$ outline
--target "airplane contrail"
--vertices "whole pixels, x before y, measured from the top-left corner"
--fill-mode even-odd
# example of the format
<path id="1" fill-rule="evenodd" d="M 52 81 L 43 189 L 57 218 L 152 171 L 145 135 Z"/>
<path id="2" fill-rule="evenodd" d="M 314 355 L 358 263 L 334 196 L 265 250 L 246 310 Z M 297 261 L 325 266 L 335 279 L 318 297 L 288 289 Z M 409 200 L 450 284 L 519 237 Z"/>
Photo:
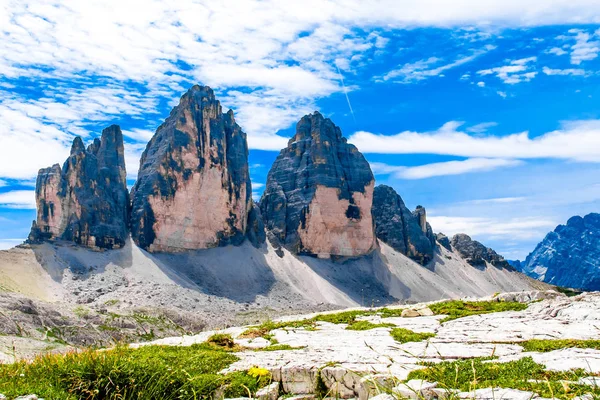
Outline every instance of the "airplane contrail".
<path id="1" fill-rule="evenodd" d="M 356 120 L 355 115 L 350 102 L 348 94 L 347 89 L 344 82 L 343 75 L 342 75 L 338 65 L 337 66 L 337 62 L 334 62 L 335 65 L 337 69 L 343 88 L 345 96 L 347 100 L 348 105 L 354 121 L 356 124 Z"/>

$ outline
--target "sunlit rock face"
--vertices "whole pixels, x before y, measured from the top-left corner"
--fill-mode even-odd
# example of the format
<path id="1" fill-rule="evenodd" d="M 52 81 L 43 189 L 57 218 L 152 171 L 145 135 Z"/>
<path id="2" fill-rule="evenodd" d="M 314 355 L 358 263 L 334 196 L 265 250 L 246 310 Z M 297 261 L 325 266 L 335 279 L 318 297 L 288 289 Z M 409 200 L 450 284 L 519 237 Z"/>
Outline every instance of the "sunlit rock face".
<path id="1" fill-rule="evenodd" d="M 37 218 L 33 225 L 29 240 L 35 242 L 60 239 L 73 242 L 80 245 L 97 249 L 107 249 L 123 247 L 128 235 L 129 197 L 127 186 L 122 132 L 118 126 L 113 125 L 102 131 L 101 139 L 96 139 L 86 148 L 79 136 L 74 140 L 69 157 L 61 168 L 58 164 L 40 170 L 37 177 L 36 190 Z"/>
<path id="2" fill-rule="evenodd" d="M 379 185 L 375 187 L 372 211 L 376 227 L 376 234 L 378 238 L 389 245 L 397 251 L 424 265 L 428 263 L 433 259 L 436 242 L 431 227 L 427 222 L 425 209 L 419 206 L 413 213 L 408 209 L 400 196 L 393 188 L 385 185 Z"/>
<path id="3" fill-rule="evenodd" d="M 152 252 L 174 252 L 209 248 L 231 244 L 238 245 L 242 243 L 246 234 L 249 213 L 252 209 L 251 186 L 248 168 L 248 151 L 246 135 L 235 121 L 233 112 L 222 113 L 221 105 L 210 88 L 196 85 L 183 95 L 180 101 L 163 124 L 159 127 L 142 155 L 138 179 L 132 191 L 133 200 L 131 225 L 133 239 L 140 246 Z"/>
<path id="4" fill-rule="evenodd" d="M 260 206 L 266 228 L 272 241 L 282 245 L 295 253 L 314 255 L 325 258 L 332 256 L 355 257 L 370 253 L 376 246 L 374 227 L 371 211 L 373 198 L 374 178 L 368 163 L 361 153 L 343 137 L 340 129 L 330 120 L 316 112 L 305 116 L 298 122 L 295 135 L 280 153 L 269 172 L 265 191 L 261 200 Z"/>

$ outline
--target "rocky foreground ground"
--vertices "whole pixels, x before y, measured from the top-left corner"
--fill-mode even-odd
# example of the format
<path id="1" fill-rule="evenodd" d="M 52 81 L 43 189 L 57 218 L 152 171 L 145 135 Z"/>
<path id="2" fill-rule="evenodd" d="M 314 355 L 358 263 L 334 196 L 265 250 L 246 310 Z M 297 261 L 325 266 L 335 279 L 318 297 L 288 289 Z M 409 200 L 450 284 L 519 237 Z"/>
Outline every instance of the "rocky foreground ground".
<path id="1" fill-rule="evenodd" d="M 567 382 L 563 384 L 589 384 L 591 389 L 600 382 L 600 350 L 592 348 L 565 347 L 549 351 L 525 351 L 532 339 L 555 344 L 557 339 L 592 340 L 600 338 L 600 293 L 586 293 L 570 298 L 555 292 L 538 292 L 534 291 L 499 295 L 492 300 L 528 302 L 528 307 L 521 311 L 496 312 L 469 316 L 448 321 L 445 315 L 432 315 L 427 303 L 397 307 L 406 309 L 399 316 L 387 317 L 358 309 L 356 320 L 387 326 L 364 330 L 350 330 L 342 323 L 317 322 L 313 325 L 298 327 L 297 321 L 311 319 L 314 315 L 287 318 L 278 326 L 289 325 L 266 333 L 242 327 L 203 333 L 199 335 L 167 338 L 150 343 L 173 346 L 186 346 L 207 341 L 215 333 L 231 335 L 236 345 L 245 350 L 235 353 L 240 359 L 223 372 L 245 371 L 254 366 L 270 370 L 275 383 L 258 394 L 261 398 L 276 398 L 282 393 L 308 399 L 323 392 L 323 384 L 328 397 L 366 399 L 377 395 L 428 399 L 432 398 L 527 399 L 539 397 L 537 393 L 494 387 L 466 392 L 422 380 L 407 380 L 410 372 L 424 368 L 424 363 L 486 358 L 495 363 L 506 363 L 530 357 L 549 371 L 585 370 L 587 375 L 578 382 Z M 418 333 L 429 333 L 431 337 L 424 340 L 401 343 L 389 334 L 396 328 L 403 328 Z M 271 347 L 275 351 L 254 351 Z"/>

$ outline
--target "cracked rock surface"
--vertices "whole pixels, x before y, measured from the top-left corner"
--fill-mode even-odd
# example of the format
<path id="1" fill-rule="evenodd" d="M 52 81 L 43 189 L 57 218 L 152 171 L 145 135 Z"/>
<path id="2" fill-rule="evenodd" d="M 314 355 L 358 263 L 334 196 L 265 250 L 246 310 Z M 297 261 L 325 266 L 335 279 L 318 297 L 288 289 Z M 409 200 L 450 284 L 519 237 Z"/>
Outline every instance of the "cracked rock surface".
<path id="1" fill-rule="evenodd" d="M 526 310 L 502 312 L 471 316 L 440 323 L 444 316 L 425 316 L 408 318 L 371 316 L 359 318 L 375 323 L 384 323 L 418 332 L 436 333 L 435 337 L 423 342 L 396 343 L 389 333 L 392 328 L 379 328 L 363 331 L 346 330 L 346 325 L 318 322 L 316 330 L 296 329 L 279 329 L 271 332 L 278 343 L 301 349 L 280 351 L 247 351 L 236 353 L 240 359 L 229 367 L 227 371 L 244 370 L 256 365 L 271 370 L 275 379 L 281 383 L 285 392 L 293 394 L 313 394 L 318 378 L 339 398 L 366 398 L 373 397 L 366 380 L 395 378 L 397 382 L 406 379 L 411 371 L 423 368 L 420 363 L 494 356 L 498 357 L 498 362 L 507 362 L 530 356 L 534 361 L 545 365 L 548 370 L 567 371 L 573 368 L 585 368 L 591 375 L 600 373 L 600 350 L 574 348 L 551 351 L 546 353 L 527 352 L 518 343 L 532 339 L 597 339 L 600 333 L 600 293 L 585 293 L 579 296 L 570 298 L 559 295 L 547 295 L 547 299 L 530 304 Z M 491 399 L 493 394 L 500 394 L 506 399 L 536 398 L 537 394 L 509 389 L 488 388 L 466 393 L 459 393 L 459 398 Z M 189 345 L 205 341 L 213 332 L 206 332 L 201 335 L 162 339 L 152 343 L 167 345 Z M 238 339 L 245 328 L 231 328 L 221 332 L 230 334 L 243 346 L 253 343 L 258 347 L 266 347 L 269 343 L 263 339 Z M 544 297 L 544 292 L 533 292 L 521 297 L 531 299 Z M 314 315 L 286 319 L 306 319 Z"/>

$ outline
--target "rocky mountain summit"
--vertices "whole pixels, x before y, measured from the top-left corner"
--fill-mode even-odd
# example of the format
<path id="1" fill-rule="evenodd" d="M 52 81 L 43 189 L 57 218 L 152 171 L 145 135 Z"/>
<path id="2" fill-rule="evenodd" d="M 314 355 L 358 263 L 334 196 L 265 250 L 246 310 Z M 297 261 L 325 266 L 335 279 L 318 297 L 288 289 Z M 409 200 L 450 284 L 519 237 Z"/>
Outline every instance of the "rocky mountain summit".
<path id="1" fill-rule="evenodd" d="M 496 267 L 512 269 L 509 263 L 500 255 L 496 253 L 493 249 L 489 248 L 477 241 L 473 240 L 467 234 L 456 234 L 451 241 L 451 246 L 471 265 L 477 267 L 485 267 L 486 263 L 488 263 Z"/>
<path id="2" fill-rule="evenodd" d="M 400 196 L 393 188 L 385 185 L 377 185 L 374 190 L 372 214 L 375 221 L 377 238 L 388 244 L 397 251 L 424 265 L 428 263 L 433 259 L 436 243 L 436 239 L 433 235 L 431 226 L 426 222 L 426 210 L 422 207 L 418 207 L 413 213 L 408 209 Z"/>
<path id="3" fill-rule="evenodd" d="M 86 148 L 81 138 L 77 136 L 73 142 L 70 155 L 61 168 L 58 164 L 40 170 L 37 177 L 36 190 L 37 218 L 34 222 L 28 241 L 35 243 L 42 241 L 59 239 L 73 242 L 86 247 L 101 249 L 119 248 L 123 246 L 128 236 L 129 210 L 129 194 L 127 190 L 123 140 L 122 132 L 116 124 L 102 130 L 102 135 Z"/>
<path id="4" fill-rule="evenodd" d="M 297 254 L 310 254 L 325 258 L 332 256 L 358 257 L 369 253 L 377 246 L 371 209 L 373 200 L 374 177 L 368 163 L 362 154 L 342 136 L 341 130 L 329 119 L 316 112 L 301 118 L 296 127 L 296 133 L 280 153 L 268 174 L 267 182 L 260 206 L 270 238 Z"/>
<path id="5" fill-rule="evenodd" d="M 590 290 L 600 290 L 600 213 L 591 213 L 584 217 L 576 216 L 569 219 L 566 225 L 559 225 L 554 231 L 547 234 L 543 241 L 538 244 L 533 252 L 529 254 L 525 261 L 516 261 L 514 265 L 521 271 L 534 278 L 559 286 Z"/>
<path id="6" fill-rule="evenodd" d="M 248 149 L 246 135 L 235 121 L 233 111 L 222 112 L 220 102 L 216 100 L 212 88 L 195 85 L 185 94 L 166 120 L 158 129 L 142 155 L 138 177 L 132 192 L 132 237 L 139 246 L 150 251 L 169 252 L 209 248 L 231 244 L 240 245 L 246 236 L 249 216 L 252 212 L 251 185 L 248 167 Z M 259 225 L 252 225 L 257 230 Z"/>

